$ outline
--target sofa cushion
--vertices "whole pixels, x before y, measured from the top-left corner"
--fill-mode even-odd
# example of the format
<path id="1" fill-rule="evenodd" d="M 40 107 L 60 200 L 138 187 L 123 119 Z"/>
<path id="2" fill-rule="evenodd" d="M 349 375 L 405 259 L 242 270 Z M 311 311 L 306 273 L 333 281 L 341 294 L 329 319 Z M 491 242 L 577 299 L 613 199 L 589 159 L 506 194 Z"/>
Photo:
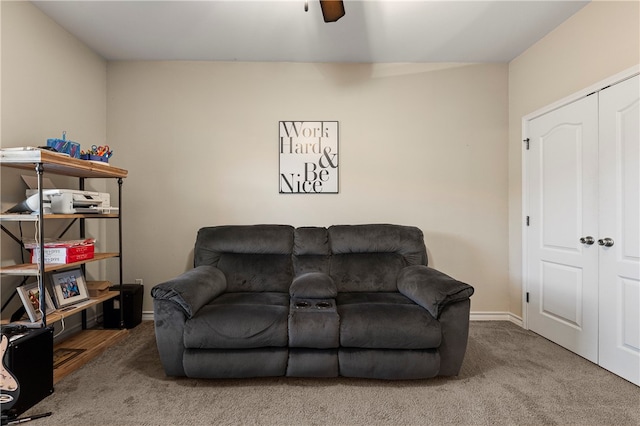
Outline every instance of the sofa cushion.
<path id="1" fill-rule="evenodd" d="M 342 306 L 346 305 L 367 303 L 376 304 L 394 304 L 413 305 L 415 303 L 405 296 L 396 291 L 397 292 L 359 292 L 339 293 L 337 297 L 337 304 Z"/>
<path id="2" fill-rule="evenodd" d="M 420 350 L 381 350 L 375 349 L 341 348 L 338 354 L 340 375 L 348 377 L 357 377 L 374 379 L 395 380 L 423 379 L 433 377 L 438 374 L 441 361 L 439 350 L 434 349 Z"/>
<path id="3" fill-rule="evenodd" d="M 441 341 L 441 328 L 439 322 L 432 317 L 429 312 L 399 293 L 340 293 L 337 299 L 338 311 L 340 318 L 340 343 L 342 347 L 390 349 L 424 349 L 437 348 Z"/>
<path id="4" fill-rule="evenodd" d="M 330 246 L 332 254 L 365 253 L 396 253 L 403 257 L 407 265 L 427 265 L 427 254 L 422 231 L 417 227 L 388 224 L 365 224 L 361 225 L 335 225 L 328 228 Z"/>
<path id="5" fill-rule="evenodd" d="M 401 255 L 394 253 L 354 253 L 352 254 L 337 254 L 332 257 L 330 270 L 330 274 L 334 281 L 339 292 L 372 292 L 379 291 L 386 292 L 397 291 L 396 283 L 397 275 L 407 265 L 404 259 Z"/>
<path id="6" fill-rule="evenodd" d="M 287 367 L 286 375 L 290 377 L 337 377 L 339 372 L 338 359 L 338 353 L 337 349 L 307 349 L 293 348 L 289 350 L 289 357 Z"/>
<path id="7" fill-rule="evenodd" d="M 194 252 L 194 266 L 205 264 L 217 266 L 222 253 L 251 254 L 291 254 L 293 250 L 293 241 L 294 227 L 286 225 L 226 225 L 201 228 L 198 232 Z"/>
<path id="8" fill-rule="evenodd" d="M 186 348 L 199 349 L 236 349 L 270 347 L 286 347 L 288 343 L 287 328 L 288 324 L 289 298 L 286 293 L 226 293 L 201 309 L 194 316 L 185 323 L 184 334 L 184 344 Z"/>
<path id="9" fill-rule="evenodd" d="M 295 229 L 294 234 L 294 247 L 293 251 L 294 255 L 329 255 L 330 253 L 328 235 L 327 229 L 323 227 L 300 227 Z"/>
<path id="10" fill-rule="evenodd" d="M 330 265 L 331 255 L 295 255 L 293 258 L 294 275 L 296 276 L 311 272 L 321 272 L 329 274 L 330 270 Z"/>
<path id="11" fill-rule="evenodd" d="M 291 256 L 293 252 L 294 227 L 286 225 L 230 225 L 226 226 L 203 227 L 198 232 L 194 253 L 194 266 L 209 265 L 217 267 L 224 273 L 227 280 L 227 291 L 232 292 L 261 291 L 287 292 L 293 276 L 293 268 Z"/>
<path id="12" fill-rule="evenodd" d="M 248 378 L 274 376 L 282 376 L 286 373 L 289 348 L 270 348 L 242 349 L 235 350 L 227 349 L 185 349 L 183 363 L 185 372 L 188 377 L 193 377 L 210 379 L 227 378 Z M 215 396 L 208 395 L 206 391 L 202 403 L 209 403 L 215 400 Z M 201 424 L 216 424 L 218 423 L 207 417 Z"/>
<path id="13" fill-rule="evenodd" d="M 210 305 L 264 305 L 285 306 L 289 306 L 289 298 L 286 293 L 276 292 L 266 292 L 262 293 L 258 292 L 253 293 L 249 292 L 246 293 L 240 292 L 234 293 L 224 293 L 210 302 Z"/>
<path id="14" fill-rule="evenodd" d="M 293 278 L 293 269 L 290 255 L 266 254 L 247 254 L 223 253 L 220 257 L 218 264 L 218 268 L 224 273 L 227 281 L 227 292 L 288 292 L 291 283 Z"/>
<path id="15" fill-rule="evenodd" d="M 320 272 L 329 273 L 330 250 L 329 246 L 327 229 L 323 227 L 301 227 L 295 229 L 294 236 L 293 260 L 294 272 L 296 276 L 309 272 Z"/>

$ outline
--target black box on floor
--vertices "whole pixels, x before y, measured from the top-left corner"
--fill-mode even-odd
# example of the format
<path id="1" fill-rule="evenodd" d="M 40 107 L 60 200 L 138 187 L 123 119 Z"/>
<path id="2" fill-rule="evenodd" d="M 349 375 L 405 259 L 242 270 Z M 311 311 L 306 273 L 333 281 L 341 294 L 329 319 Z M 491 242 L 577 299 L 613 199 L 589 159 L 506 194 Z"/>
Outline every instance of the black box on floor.
<path id="1" fill-rule="evenodd" d="M 133 328 L 142 322 L 143 285 L 139 284 L 122 284 L 123 305 L 122 309 L 124 318 L 124 326 L 128 329 Z M 103 324 L 104 328 L 120 328 L 120 297 L 117 297 L 103 302 Z M 121 287 L 117 285 L 110 287 L 111 291 L 119 291 Z"/>
<path id="2" fill-rule="evenodd" d="M 10 341 L 7 347 L 4 360 L 7 370 L 11 373 L 18 383 L 18 389 L 19 393 L 15 403 L 6 414 L 3 409 L 2 416 L 6 415 L 10 418 L 15 418 L 48 396 L 53 393 L 53 327 L 29 329 L 13 336 L 8 332 L 3 331 Z"/>

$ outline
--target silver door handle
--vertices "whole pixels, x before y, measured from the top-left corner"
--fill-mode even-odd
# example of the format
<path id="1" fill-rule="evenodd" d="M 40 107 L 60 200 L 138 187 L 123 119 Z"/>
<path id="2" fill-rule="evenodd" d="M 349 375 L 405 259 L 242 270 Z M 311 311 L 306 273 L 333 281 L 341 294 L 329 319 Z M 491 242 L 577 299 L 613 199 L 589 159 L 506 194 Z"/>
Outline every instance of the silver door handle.
<path id="1" fill-rule="evenodd" d="M 599 246 L 610 247 L 614 245 L 614 240 L 610 238 L 605 238 L 603 239 L 599 239 L 598 241 Z"/>
<path id="2" fill-rule="evenodd" d="M 579 241 L 583 244 L 591 245 L 594 244 L 595 240 L 592 236 L 588 236 L 584 237 L 581 237 Z"/>

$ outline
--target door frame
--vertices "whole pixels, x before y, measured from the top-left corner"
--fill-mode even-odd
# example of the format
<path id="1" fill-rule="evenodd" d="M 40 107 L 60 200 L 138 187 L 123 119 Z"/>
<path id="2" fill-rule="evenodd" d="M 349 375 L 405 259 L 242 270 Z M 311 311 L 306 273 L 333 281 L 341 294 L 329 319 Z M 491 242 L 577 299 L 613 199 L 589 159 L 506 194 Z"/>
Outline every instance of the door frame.
<path id="1" fill-rule="evenodd" d="M 557 109 L 576 101 L 610 86 L 628 79 L 640 74 L 640 64 L 611 76 L 577 92 L 550 104 L 522 117 L 522 141 L 528 140 L 529 135 L 529 121 Z M 521 299 L 523 316 L 522 321 L 523 327 L 528 330 L 528 304 L 526 300 L 526 296 L 530 288 L 527 271 L 528 271 L 529 259 L 526 218 L 529 208 L 529 195 L 527 191 L 529 180 L 529 173 L 526 152 L 526 144 L 522 142 L 521 149 L 522 179 L 522 216 L 521 220 L 522 254 L 521 270 L 522 294 Z"/>

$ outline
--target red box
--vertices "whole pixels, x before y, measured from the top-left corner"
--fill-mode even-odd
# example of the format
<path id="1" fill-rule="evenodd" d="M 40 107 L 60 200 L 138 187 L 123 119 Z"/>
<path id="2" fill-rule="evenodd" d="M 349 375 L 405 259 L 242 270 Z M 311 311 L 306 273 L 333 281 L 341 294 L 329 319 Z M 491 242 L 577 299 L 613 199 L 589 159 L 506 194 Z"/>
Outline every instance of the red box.
<path id="1" fill-rule="evenodd" d="M 88 244 L 86 245 L 80 245 L 69 247 L 55 247 L 49 248 L 45 247 L 44 250 L 45 264 L 61 264 L 70 263 L 92 259 L 94 256 L 94 244 Z M 32 250 L 31 263 L 37 263 L 39 256 L 39 249 Z"/>

